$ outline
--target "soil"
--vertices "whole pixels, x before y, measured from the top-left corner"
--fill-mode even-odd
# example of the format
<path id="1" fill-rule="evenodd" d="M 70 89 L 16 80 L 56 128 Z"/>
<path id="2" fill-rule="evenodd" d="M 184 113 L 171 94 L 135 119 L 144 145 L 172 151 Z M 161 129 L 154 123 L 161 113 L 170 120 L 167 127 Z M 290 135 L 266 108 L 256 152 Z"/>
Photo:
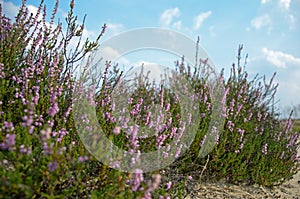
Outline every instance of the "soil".
<path id="1" fill-rule="evenodd" d="M 294 175 L 292 179 L 285 183 L 272 189 L 270 189 L 260 186 L 256 185 L 252 186 L 240 185 L 239 186 L 226 183 L 221 181 L 217 183 L 195 183 L 192 187 L 188 192 L 189 193 L 186 199 L 199 199 L 203 198 L 220 199 L 247 199 L 265 199 L 269 198 L 272 199 L 277 198 L 296 199 L 300 199 L 300 171 Z M 300 148 L 298 152 L 300 156 Z"/>

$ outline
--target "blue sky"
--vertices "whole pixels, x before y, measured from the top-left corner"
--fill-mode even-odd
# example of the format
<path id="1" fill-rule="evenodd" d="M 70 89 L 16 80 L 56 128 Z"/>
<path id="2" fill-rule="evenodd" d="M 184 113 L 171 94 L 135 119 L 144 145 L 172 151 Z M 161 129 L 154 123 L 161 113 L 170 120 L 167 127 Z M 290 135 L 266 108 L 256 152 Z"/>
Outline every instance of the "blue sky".
<path id="1" fill-rule="evenodd" d="M 200 45 L 206 51 L 218 70 L 224 68 L 225 74 L 229 74 L 231 64 L 236 61 L 238 44 L 244 44 L 243 54 L 249 53 L 247 69 L 251 77 L 256 74 L 265 75 L 270 78 L 274 72 L 278 73 L 274 82 L 279 83 L 279 88 L 277 94 L 279 100 L 278 106 L 283 107 L 300 104 L 300 0 L 251 0 L 235 1 L 231 0 L 223 1 L 212 0 L 208 1 L 200 0 L 192 0 L 188 1 L 176 0 L 163 0 L 157 1 L 135 0 L 115 0 L 107 1 L 91 0 L 87 1 L 81 0 L 75 0 L 75 12 L 81 20 L 85 14 L 87 14 L 86 25 L 86 36 L 94 38 L 100 30 L 101 26 L 106 23 L 108 28 L 103 41 L 119 33 L 133 29 L 147 27 L 157 27 L 166 28 L 177 31 L 196 41 L 198 35 L 200 38 Z M 17 6 L 21 5 L 21 0 L 4 1 L 0 0 L 4 11 L 10 17 L 14 16 L 17 11 Z M 63 19 L 69 7 L 69 1 L 61 1 L 59 7 L 58 18 Z M 30 9 L 33 13 L 38 5 L 39 1 L 28 0 L 26 4 L 30 5 Z M 44 0 L 49 10 L 53 8 L 55 1 Z M 139 57 L 148 55 L 151 53 L 141 53 Z M 130 56 L 123 58 L 129 60 Z"/>

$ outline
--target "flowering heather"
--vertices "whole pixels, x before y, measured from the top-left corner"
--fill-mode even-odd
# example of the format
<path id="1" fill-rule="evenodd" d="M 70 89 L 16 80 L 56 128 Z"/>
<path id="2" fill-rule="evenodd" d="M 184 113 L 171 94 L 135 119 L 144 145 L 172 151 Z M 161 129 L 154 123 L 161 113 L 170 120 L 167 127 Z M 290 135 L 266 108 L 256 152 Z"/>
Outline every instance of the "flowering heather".
<path id="1" fill-rule="evenodd" d="M 147 75 L 139 74 L 129 87 L 123 79 L 123 71 L 109 62 L 99 64 L 104 66 L 104 70 L 92 80 L 100 83 L 91 87 L 88 91 L 78 90 L 86 95 L 87 101 L 95 110 L 97 121 L 92 120 L 89 115 L 76 112 L 73 107 L 80 99 L 72 99 L 75 89 L 87 86 L 77 82 L 76 77 L 77 66 L 84 59 L 93 59 L 89 54 L 98 48 L 100 40 L 106 29 L 105 23 L 95 41 L 83 38 L 85 16 L 82 23 L 78 22 L 73 10 L 77 3 L 72 0 L 66 19 L 66 27 L 56 19 L 58 1 L 50 16 L 49 23 L 45 5 L 41 2 L 35 15 L 30 14 L 24 0 L 14 21 L 4 16 L 0 7 L 0 174 L 0 193 L 6 198 L 34 198 L 82 198 L 88 196 L 97 198 L 183 198 L 186 194 L 187 183 L 196 181 L 199 176 L 216 180 L 223 179 L 234 183 L 243 182 L 271 187 L 282 183 L 291 178 L 300 168 L 298 153 L 300 131 L 293 127 L 291 116 L 283 123 L 273 101 L 278 85 L 273 85 L 274 75 L 268 83 L 264 77 L 249 80 L 245 67 L 241 65 L 242 46 L 239 47 L 237 65 L 232 65 L 230 77 L 225 79 L 222 71 L 218 79 L 225 88 L 221 95 L 221 106 L 217 115 L 212 114 L 216 105 L 211 96 L 208 59 L 199 59 L 195 66 L 187 65 L 184 59 L 175 63 L 177 73 L 188 81 L 194 92 L 187 97 L 199 113 L 195 116 L 189 112 L 184 116 L 181 111 L 182 105 L 176 93 L 162 83 L 150 82 Z M 88 137 L 95 130 L 96 122 L 100 125 L 108 139 L 115 145 L 129 154 L 135 154 L 129 162 L 132 167 L 141 164 L 141 154 L 162 149 L 164 158 L 177 157 L 170 166 L 146 173 L 138 167 L 131 173 L 116 170 L 126 164 L 121 156 L 112 163 L 115 169 L 110 168 L 93 157 L 82 143 L 74 122 L 74 118 L 81 120 L 81 127 Z M 189 147 L 182 142 L 196 116 L 199 121 L 195 138 Z M 212 123 L 215 118 L 224 118 L 225 124 Z M 93 138 L 90 146 L 101 143 L 101 139 Z M 201 153 L 210 147 L 211 151 L 202 157 Z M 116 96 L 127 96 L 126 100 L 117 98 Z M 180 85 L 185 92 L 188 85 Z M 216 126 L 222 126 L 219 133 Z M 99 154 L 107 154 L 101 150 Z"/>

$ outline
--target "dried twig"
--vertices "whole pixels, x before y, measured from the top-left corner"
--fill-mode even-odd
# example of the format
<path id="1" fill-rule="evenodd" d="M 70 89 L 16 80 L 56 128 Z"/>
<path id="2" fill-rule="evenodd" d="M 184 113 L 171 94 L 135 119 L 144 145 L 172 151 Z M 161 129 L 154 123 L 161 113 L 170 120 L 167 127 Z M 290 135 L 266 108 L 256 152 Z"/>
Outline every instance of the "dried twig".
<path id="1" fill-rule="evenodd" d="M 208 157 L 203 169 L 202 170 L 200 174 L 200 186 L 202 182 L 202 176 L 207 167 L 207 165 L 209 161 L 209 154 Z"/>

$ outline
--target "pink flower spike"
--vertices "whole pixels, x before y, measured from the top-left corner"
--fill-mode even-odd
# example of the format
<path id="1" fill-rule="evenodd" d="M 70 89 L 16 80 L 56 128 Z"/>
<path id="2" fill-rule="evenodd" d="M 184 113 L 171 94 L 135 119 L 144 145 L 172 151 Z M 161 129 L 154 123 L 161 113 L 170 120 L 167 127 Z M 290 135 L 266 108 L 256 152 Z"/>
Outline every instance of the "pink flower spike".
<path id="1" fill-rule="evenodd" d="M 113 129 L 113 133 L 116 135 L 119 135 L 121 131 L 121 128 L 117 126 Z"/>
<path id="2" fill-rule="evenodd" d="M 167 186 L 167 190 L 171 188 L 172 184 L 172 182 L 170 181 L 166 184 Z"/>

